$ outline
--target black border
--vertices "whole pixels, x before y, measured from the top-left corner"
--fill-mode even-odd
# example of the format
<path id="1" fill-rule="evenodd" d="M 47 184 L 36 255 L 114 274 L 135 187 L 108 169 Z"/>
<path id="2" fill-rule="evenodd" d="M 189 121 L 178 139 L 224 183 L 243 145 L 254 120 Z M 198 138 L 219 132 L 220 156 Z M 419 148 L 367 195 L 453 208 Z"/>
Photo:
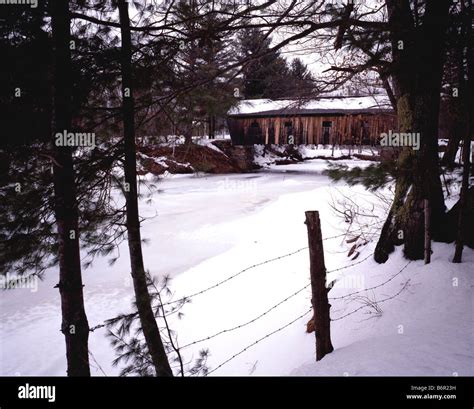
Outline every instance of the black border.
<path id="1" fill-rule="evenodd" d="M 427 408 L 470 409 L 474 408 L 473 377 L 229 377 L 139 378 L 97 377 L 93 378 L 41 377 L 0 377 L 0 409 L 29 408 L 93 409 L 97 408 L 132 409 L 188 409 L 192 408 L 221 409 L 265 408 L 280 409 L 338 408 L 391 409 Z M 31 385 L 56 386 L 56 400 L 53 404 L 43 400 L 18 399 L 18 387 L 27 384 Z M 447 400 L 408 400 L 405 395 L 415 393 L 424 394 L 411 389 L 412 385 L 435 387 L 431 394 L 455 394 L 457 399 Z M 443 385 L 456 387 L 455 391 L 435 390 Z"/>

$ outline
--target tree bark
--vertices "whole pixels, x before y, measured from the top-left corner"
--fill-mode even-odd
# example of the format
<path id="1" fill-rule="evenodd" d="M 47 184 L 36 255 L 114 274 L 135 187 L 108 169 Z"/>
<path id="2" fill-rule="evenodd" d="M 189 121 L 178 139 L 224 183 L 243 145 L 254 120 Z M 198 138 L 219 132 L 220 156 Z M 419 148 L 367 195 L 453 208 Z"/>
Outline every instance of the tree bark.
<path id="1" fill-rule="evenodd" d="M 71 147 L 62 147 L 54 145 L 54 134 L 71 130 L 72 110 L 71 101 L 72 87 L 70 82 L 71 76 L 71 56 L 69 47 L 70 37 L 70 25 L 69 2 L 65 0 L 56 0 L 50 4 L 54 54 L 53 97 L 53 108 L 52 123 L 54 154 L 55 158 L 54 173 L 55 215 L 58 233 L 59 263 L 59 282 L 56 287 L 59 288 L 61 299 L 62 321 L 61 330 L 65 337 L 66 344 L 67 372 L 68 376 L 90 376 L 88 343 L 89 327 L 84 306 L 80 258 L 78 222 L 78 212 L 72 154 Z"/>
<path id="2" fill-rule="evenodd" d="M 128 242 L 132 276 L 138 312 L 143 332 L 157 376 L 173 376 L 152 307 L 144 265 L 141 242 L 137 189 L 136 152 L 134 121 L 134 103 L 132 89 L 132 48 L 130 24 L 128 9 L 128 2 L 124 0 L 119 0 L 118 4 L 122 38 L 121 55 L 122 88 L 123 102 L 122 107 L 124 134 L 125 164 L 124 163 L 126 207 Z"/>

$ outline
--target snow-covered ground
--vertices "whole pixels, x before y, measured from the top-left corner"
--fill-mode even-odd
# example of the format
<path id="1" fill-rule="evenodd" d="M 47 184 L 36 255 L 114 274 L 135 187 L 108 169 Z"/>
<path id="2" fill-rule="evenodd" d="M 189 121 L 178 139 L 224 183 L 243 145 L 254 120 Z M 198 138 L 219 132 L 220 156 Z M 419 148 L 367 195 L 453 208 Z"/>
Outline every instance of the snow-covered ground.
<path id="1" fill-rule="evenodd" d="M 173 278 L 171 286 L 175 299 L 201 291 L 253 265 L 297 251 L 292 255 L 249 269 L 218 286 L 195 297 L 182 310 L 183 319 L 170 318 L 186 361 L 198 358 L 200 349 L 209 349 L 210 355 L 207 364 L 214 375 L 473 375 L 472 277 L 474 252 L 466 247 L 462 264 L 452 264 L 453 245 L 435 243 L 432 263 L 427 266 L 420 262 L 407 263 L 398 248 L 385 265 L 376 265 L 371 256 L 375 243 L 376 226 L 383 220 L 387 205 L 381 196 L 375 196 L 360 187 L 348 187 L 342 183 L 335 185 L 320 173 L 327 167 L 325 161 L 315 160 L 292 165 L 272 166 L 254 174 L 207 176 L 184 175 L 161 178 L 151 203 L 141 202 L 142 215 L 151 217 L 143 224 L 143 237 L 151 240 L 144 250 L 146 266 L 155 277 L 170 274 Z M 37 291 L 20 289 L 3 292 L 0 297 L 0 375 L 65 375 L 64 339 L 60 331 L 60 307 L 58 290 L 53 288 L 57 281 L 57 270 L 47 271 Z M 330 280 L 339 279 L 331 292 L 332 340 L 335 350 L 319 362 L 315 363 L 315 336 L 305 332 L 310 313 L 309 261 L 304 211 L 320 210 L 326 262 Z M 106 259 L 98 259 L 84 273 L 86 310 L 91 327 L 130 309 L 133 293 L 129 276 L 127 248 L 125 242 L 120 248 L 121 256 L 115 265 L 109 266 Z M 91 367 L 94 375 L 115 375 L 120 371 L 110 363 L 116 357 L 102 328 L 90 334 Z M 359 205 L 359 213 L 368 214 L 351 227 L 353 233 L 335 238 L 348 230 L 349 224 L 334 213 L 331 204 L 350 206 L 351 199 Z M 357 243 L 370 242 L 356 250 L 360 253 L 354 261 L 346 255 L 353 244 L 345 241 L 360 234 L 360 225 L 367 225 Z M 186 345 L 259 318 L 252 323 L 190 346 Z"/>

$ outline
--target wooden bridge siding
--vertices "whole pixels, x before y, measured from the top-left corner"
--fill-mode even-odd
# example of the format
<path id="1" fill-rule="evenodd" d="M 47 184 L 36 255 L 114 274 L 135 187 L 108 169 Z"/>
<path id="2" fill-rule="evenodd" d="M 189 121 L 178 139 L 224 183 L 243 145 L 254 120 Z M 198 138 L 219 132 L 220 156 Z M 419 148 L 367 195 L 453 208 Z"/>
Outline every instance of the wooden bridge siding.
<path id="1" fill-rule="evenodd" d="M 387 114 L 359 114 L 355 115 L 323 116 L 265 117 L 255 117 L 233 118 L 229 118 L 229 129 L 233 138 L 238 142 L 242 141 L 243 144 L 251 144 L 255 142 L 250 140 L 249 131 L 251 124 L 255 122 L 259 125 L 264 143 L 270 143 L 270 136 L 271 130 L 273 127 L 274 141 L 275 144 L 284 144 L 288 143 L 287 136 L 285 130 L 285 123 L 291 122 L 294 135 L 294 140 L 295 144 L 318 144 L 322 143 L 323 136 L 322 131 L 322 125 L 323 121 L 331 121 L 332 123 L 330 139 L 329 144 L 344 144 L 344 140 L 349 140 L 353 137 L 355 143 L 360 142 L 363 132 L 362 121 L 368 121 L 368 129 L 370 138 L 372 143 L 377 143 L 381 133 L 386 132 L 391 129 L 396 130 L 397 123 L 395 115 Z"/>

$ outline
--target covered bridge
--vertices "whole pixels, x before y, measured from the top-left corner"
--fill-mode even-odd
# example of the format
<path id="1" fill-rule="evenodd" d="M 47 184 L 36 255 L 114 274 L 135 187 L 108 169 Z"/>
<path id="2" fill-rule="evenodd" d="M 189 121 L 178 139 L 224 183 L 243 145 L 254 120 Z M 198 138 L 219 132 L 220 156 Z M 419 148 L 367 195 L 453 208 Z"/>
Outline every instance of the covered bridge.
<path id="1" fill-rule="evenodd" d="M 234 145 L 269 144 L 308 144 L 373 145 L 378 144 L 380 134 L 397 128 L 396 116 L 387 98 L 382 96 L 364 97 L 326 97 L 308 101 L 280 100 L 275 101 L 266 99 L 244 100 L 229 112 L 227 120 L 231 138 Z"/>

